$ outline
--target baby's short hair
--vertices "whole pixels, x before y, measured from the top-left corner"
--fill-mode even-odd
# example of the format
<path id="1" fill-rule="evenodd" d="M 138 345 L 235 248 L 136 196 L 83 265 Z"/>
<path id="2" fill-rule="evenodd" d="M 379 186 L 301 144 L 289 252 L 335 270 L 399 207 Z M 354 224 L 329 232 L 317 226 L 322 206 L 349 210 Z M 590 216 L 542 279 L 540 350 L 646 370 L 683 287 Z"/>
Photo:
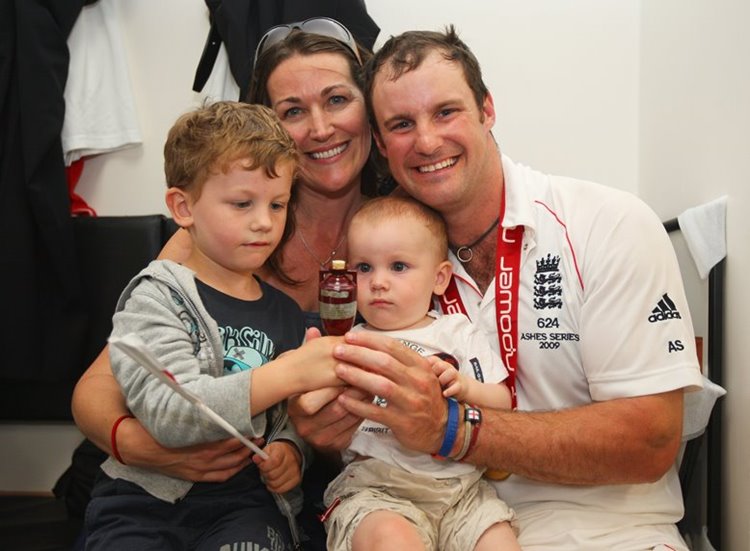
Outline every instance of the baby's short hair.
<path id="1" fill-rule="evenodd" d="M 355 212 L 352 222 L 356 220 L 365 221 L 381 221 L 385 219 L 413 218 L 423 223 L 434 237 L 434 244 L 441 261 L 448 259 L 448 244 L 446 224 L 443 219 L 436 211 L 414 199 L 409 197 L 389 195 L 375 198 L 367 201 Z"/>

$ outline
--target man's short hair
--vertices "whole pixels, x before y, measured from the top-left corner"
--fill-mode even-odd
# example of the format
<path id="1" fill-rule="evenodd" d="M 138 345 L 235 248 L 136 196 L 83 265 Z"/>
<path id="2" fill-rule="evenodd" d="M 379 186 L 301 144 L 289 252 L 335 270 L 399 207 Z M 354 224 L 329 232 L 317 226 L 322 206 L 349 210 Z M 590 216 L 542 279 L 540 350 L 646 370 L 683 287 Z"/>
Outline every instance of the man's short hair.
<path id="1" fill-rule="evenodd" d="M 396 36 L 392 36 L 374 55 L 366 64 L 364 78 L 364 91 L 372 128 L 378 130 L 373 108 L 372 99 L 374 80 L 381 71 L 389 71 L 387 78 L 396 80 L 405 73 L 417 69 L 431 52 L 438 51 L 446 60 L 458 63 L 462 68 L 467 84 L 471 90 L 480 113 L 489 90 L 483 80 L 479 63 L 469 48 L 458 36 L 453 25 L 449 25 L 444 32 L 428 31 L 408 31 Z"/>

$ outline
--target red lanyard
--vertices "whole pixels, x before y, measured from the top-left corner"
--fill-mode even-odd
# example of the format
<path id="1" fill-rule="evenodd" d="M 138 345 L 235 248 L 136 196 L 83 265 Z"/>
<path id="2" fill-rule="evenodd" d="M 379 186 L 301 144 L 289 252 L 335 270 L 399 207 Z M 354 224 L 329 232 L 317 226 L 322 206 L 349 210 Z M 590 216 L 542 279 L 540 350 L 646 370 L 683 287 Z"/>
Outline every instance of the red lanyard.
<path id="1" fill-rule="evenodd" d="M 518 327 L 518 295 L 523 234 L 523 225 L 510 228 L 502 228 L 502 222 L 505 212 L 505 192 L 503 191 L 500 213 L 501 224 L 497 244 L 495 279 L 495 297 L 496 325 L 501 356 L 509 374 L 505 382 L 511 391 L 512 409 L 517 406 L 515 382 L 518 370 L 517 359 Z M 459 293 L 454 274 L 444 294 L 439 299 L 444 314 L 462 313 L 468 315 Z"/>
<path id="2" fill-rule="evenodd" d="M 470 318 L 461 299 L 456 282 L 456 277 L 453 273 L 447 287 L 443 295 L 440 295 L 438 298 L 443 314 L 463 314 L 468 318 Z"/>
<path id="3" fill-rule="evenodd" d="M 518 299 L 522 243 L 523 237 L 523 225 L 504 229 L 501 224 L 501 230 L 498 237 L 497 246 L 495 278 L 495 300 L 496 322 L 501 356 L 509 374 L 505 381 L 511 392 L 511 406 L 514 410 L 517 405 L 516 388 L 518 331 Z M 505 203 L 505 193 L 503 193 L 500 218 L 504 219 Z"/>

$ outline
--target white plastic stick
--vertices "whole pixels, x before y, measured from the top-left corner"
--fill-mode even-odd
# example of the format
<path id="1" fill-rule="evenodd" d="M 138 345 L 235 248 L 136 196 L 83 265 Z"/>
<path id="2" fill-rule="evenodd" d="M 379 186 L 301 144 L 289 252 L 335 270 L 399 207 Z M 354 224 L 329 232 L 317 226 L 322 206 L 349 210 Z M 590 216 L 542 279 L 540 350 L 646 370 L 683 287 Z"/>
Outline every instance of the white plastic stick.
<path id="1" fill-rule="evenodd" d="M 161 381 L 181 396 L 196 406 L 207 416 L 231 435 L 235 437 L 263 459 L 268 459 L 268 455 L 264 451 L 243 435 L 225 419 L 209 407 L 197 396 L 177 383 L 160 360 L 153 355 L 142 340 L 135 334 L 131 333 L 121 337 L 111 337 L 108 343 L 118 348 L 144 367 Z"/>

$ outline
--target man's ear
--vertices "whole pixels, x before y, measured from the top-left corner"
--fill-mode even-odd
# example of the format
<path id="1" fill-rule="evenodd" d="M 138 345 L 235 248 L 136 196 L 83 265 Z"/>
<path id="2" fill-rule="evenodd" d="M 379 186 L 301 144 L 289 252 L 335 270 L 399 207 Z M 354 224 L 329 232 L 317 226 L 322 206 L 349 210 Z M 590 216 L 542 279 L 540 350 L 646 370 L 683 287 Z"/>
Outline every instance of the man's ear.
<path id="1" fill-rule="evenodd" d="M 381 136 L 378 130 L 374 129 L 372 131 L 372 135 L 374 139 L 376 145 L 381 155 L 385 158 L 387 158 L 387 152 Z"/>
<path id="2" fill-rule="evenodd" d="M 192 202 L 188 193 L 181 189 L 176 187 L 171 187 L 167 190 L 165 199 L 167 206 L 176 224 L 183 228 L 187 228 L 191 226 L 193 222 L 192 214 L 191 210 Z"/>
<path id="3" fill-rule="evenodd" d="M 496 121 L 496 114 L 494 106 L 494 101 L 492 96 L 490 92 L 488 91 L 483 102 L 482 107 L 481 120 L 485 127 L 489 130 L 493 128 Z"/>
<path id="4" fill-rule="evenodd" d="M 452 273 L 452 266 L 451 262 L 446 260 L 440 263 L 438 267 L 435 279 L 435 285 L 433 289 L 433 294 L 440 296 L 443 295 L 450 281 Z"/>

